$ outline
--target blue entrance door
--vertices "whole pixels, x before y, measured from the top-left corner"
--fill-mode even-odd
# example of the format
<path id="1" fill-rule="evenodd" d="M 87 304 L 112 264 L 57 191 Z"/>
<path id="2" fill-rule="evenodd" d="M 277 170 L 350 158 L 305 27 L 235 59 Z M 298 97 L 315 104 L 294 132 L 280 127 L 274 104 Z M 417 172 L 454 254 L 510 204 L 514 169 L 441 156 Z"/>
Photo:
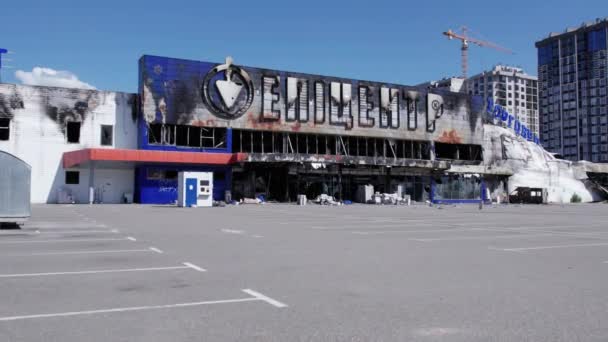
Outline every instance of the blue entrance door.
<path id="1" fill-rule="evenodd" d="M 188 178 L 186 179 L 185 190 L 185 205 L 186 207 L 190 207 L 197 204 L 197 179 L 195 178 Z"/>

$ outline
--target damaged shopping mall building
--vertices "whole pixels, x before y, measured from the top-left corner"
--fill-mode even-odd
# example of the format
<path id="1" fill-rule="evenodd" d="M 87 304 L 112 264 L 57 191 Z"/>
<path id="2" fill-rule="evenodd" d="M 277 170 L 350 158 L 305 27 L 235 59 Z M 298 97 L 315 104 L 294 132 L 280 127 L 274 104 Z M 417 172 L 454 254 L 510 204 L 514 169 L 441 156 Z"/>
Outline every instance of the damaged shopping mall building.
<path id="1" fill-rule="evenodd" d="M 222 64 L 145 55 L 139 61 L 139 93 L 133 94 L 83 89 L 72 89 L 0 84 L 0 150 L 13 154 L 32 166 L 32 201 L 44 203 L 113 203 L 128 202 L 170 204 L 177 201 L 178 173 L 184 171 L 213 172 L 213 199 L 218 200 L 258 197 L 281 202 L 294 201 L 300 193 L 312 198 L 324 194 L 343 200 L 366 201 L 360 196 L 362 187 L 372 185 L 377 192 L 407 194 L 415 201 L 430 201 L 438 203 L 504 200 L 519 189 L 541 189 L 546 202 L 569 201 L 574 193 L 585 201 L 602 200 L 608 165 L 559 160 L 542 149 L 536 136 L 513 116 L 481 97 L 442 90 L 239 66 L 229 58 Z"/>

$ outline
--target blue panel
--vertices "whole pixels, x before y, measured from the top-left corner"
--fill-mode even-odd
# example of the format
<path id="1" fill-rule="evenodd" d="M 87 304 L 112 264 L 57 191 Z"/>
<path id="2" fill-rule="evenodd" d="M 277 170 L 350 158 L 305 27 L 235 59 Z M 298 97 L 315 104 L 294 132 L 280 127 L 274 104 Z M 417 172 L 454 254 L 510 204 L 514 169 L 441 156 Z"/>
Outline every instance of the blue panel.
<path id="1" fill-rule="evenodd" d="M 541 65 L 545 65 L 550 63 L 553 57 L 552 54 L 552 47 L 550 44 L 544 46 L 538 47 L 538 64 Z"/>
<path id="2" fill-rule="evenodd" d="M 136 170 L 135 199 L 138 202 L 144 204 L 174 204 L 177 200 L 177 193 L 178 181 L 174 174 L 181 171 L 208 172 L 213 172 L 213 199 L 217 201 L 224 200 L 224 192 L 231 189 L 232 170 L 230 166 L 170 165 L 166 163 L 161 165 L 144 165 L 138 166 Z M 171 172 L 173 177 L 170 180 L 165 177 L 167 170 Z"/>
<path id="3" fill-rule="evenodd" d="M 191 207 L 197 204 L 197 179 L 195 178 L 187 178 L 185 182 L 185 206 L 187 207 Z"/>
<path id="4" fill-rule="evenodd" d="M 602 28 L 600 29 L 588 32 L 587 34 L 588 46 L 587 44 L 588 51 L 592 52 L 600 50 L 606 49 L 606 28 Z"/>
<path id="5" fill-rule="evenodd" d="M 158 109 L 152 122 L 213 127 L 213 123 L 203 122 L 192 123 L 188 120 L 184 121 L 181 114 L 193 112 L 201 98 L 198 80 L 217 64 L 202 62 L 146 55 L 139 60 L 139 93 L 144 96 L 144 84 L 152 91 L 145 96 L 152 96 L 155 102 L 164 101 L 166 109 L 163 115 Z M 206 152 L 230 153 L 231 137 L 230 127 L 228 128 L 227 137 L 228 146 L 224 148 L 195 148 L 148 144 L 148 125 L 141 112 L 138 129 L 138 145 L 140 149 L 171 151 Z"/>

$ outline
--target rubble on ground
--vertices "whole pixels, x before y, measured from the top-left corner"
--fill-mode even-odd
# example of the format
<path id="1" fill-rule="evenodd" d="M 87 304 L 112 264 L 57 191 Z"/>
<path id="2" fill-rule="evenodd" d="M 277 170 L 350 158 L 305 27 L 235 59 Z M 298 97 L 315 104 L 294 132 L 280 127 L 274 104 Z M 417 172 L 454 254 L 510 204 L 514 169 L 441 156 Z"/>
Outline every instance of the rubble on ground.
<path id="1" fill-rule="evenodd" d="M 341 205 L 343 204 L 339 201 L 338 201 L 332 196 L 324 194 L 322 194 L 318 196 L 311 202 L 318 204 L 323 205 Z"/>

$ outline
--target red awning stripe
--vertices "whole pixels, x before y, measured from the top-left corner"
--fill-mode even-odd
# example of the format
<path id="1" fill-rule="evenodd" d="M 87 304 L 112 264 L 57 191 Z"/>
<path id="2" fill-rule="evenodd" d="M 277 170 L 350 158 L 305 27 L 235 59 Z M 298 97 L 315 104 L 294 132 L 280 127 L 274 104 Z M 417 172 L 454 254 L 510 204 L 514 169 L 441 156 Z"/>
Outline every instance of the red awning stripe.
<path id="1" fill-rule="evenodd" d="M 221 165 L 226 165 L 246 160 L 246 154 L 240 153 L 219 153 L 197 152 L 184 152 L 122 149 L 107 149 L 92 148 L 68 152 L 63 153 L 63 168 L 69 168 L 91 161 L 122 162 L 155 163 L 194 164 Z"/>

